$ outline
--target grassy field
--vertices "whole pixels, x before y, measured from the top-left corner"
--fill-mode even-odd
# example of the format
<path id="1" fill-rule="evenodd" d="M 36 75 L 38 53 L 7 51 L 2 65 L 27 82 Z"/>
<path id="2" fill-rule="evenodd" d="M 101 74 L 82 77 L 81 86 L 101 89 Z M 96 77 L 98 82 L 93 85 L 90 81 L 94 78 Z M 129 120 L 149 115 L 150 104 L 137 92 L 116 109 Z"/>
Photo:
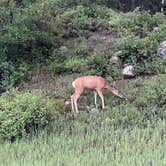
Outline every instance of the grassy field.
<path id="1" fill-rule="evenodd" d="M 111 166 L 166 166 L 166 82 L 166 60 L 161 58 L 157 54 L 164 51 L 159 49 L 161 44 L 166 38 L 166 15 L 159 13 L 152 15 L 149 12 L 136 10 L 132 12 L 124 13 L 117 10 L 112 10 L 113 4 L 117 4 L 118 0 L 110 1 L 97 0 L 90 1 L 52 0 L 4 1 L 0 3 L 0 55 L 0 166 Z M 103 90 L 106 107 L 102 113 L 101 108 L 101 101 L 98 96 L 98 109 L 95 108 L 93 92 L 87 91 L 80 97 L 78 103 L 80 114 L 73 114 L 69 112 L 71 110 L 70 97 L 74 92 L 72 85 L 72 81 L 76 78 L 85 75 L 96 75 L 105 77 L 109 82 L 114 83 L 128 97 L 127 101 L 116 97 L 107 90 Z M 134 73 L 135 77 L 131 79 L 124 79 L 122 72 L 126 63 L 134 67 Z M 120 58 L 118 64 L 111 61 L 114 56 Z"/>
<path id="2" fill-rule="evenodd" d="M 49 133 L 49 134 L 44 131 L 39 133 L 39 135 L 32 138 L 19 140 L 13 143 L 7 142 L 0 143 L 0 166 L 101 166 L 99 165 L 106 166 L 143 166 L 162 166 L 166 165 L 166 129 L 166 123 L 162 121 L 158 122 L 154 128 L 149 123 L 149 126 L 143 129 L 137 127 L 127 128 L 120 128 L 116 129 L 107 123 L 104 113 L 83 113 L 83 112 L 72 119 L 70 116 L 70 120 L 65 118 L 59 120 L 59 126 L 56 124 L 53 132 Z M 98 122 L 93 119 L 98 118 Z M 85 120 L 87 116 L 88 121 Z"/>

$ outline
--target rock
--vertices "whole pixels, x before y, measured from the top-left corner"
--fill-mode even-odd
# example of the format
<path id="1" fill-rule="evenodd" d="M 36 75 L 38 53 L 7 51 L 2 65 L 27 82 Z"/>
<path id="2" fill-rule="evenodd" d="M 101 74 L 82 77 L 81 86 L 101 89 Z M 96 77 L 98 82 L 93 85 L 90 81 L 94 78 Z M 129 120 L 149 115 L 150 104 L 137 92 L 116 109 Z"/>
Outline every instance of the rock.
<path id="1" fill-rule="evenodd" d="M 125 63 L 124 68 L 122 72 L 123 76 L 127 78 L 131 78 L 135 76 L 134 73 L 134 69 L 133 65 L 130 65 L 126 64 Z"/>
<path id="2" fill-rule="evenodd" d="M 72 103 L 69 101 L 65 101 L 65 105 L 70 105 Z"/>
<path id="3" fill-rule="evenodd" d="M 63 52 L 67 52 L 68 50 L 69 49 L 65 46 L 61 46 L 59 49 Z"/>
<path id="4" fill-rule="evenodd" d="M 159 56 L 164 59 L 166 59 L 166 40 L 164 41 L 163 41 L 160 45 L 158 49 L 158 56 Z"/>
<path id="5" fill-rule="evenodd" d="M 121 66 L 119 65 L 121 65 L 121 61 L 119 57 L 115 56 L 113 56 L 110 60 L 111 63 L 114 64 Z"/>
<path id="6" fill-rule="evenodd" d="M 161 30 L 160 27 L 154 27 L 152 31 L 153 32 L 159 32 Z"/>
<path id="7" fill-rule="evenodd" d="M 98 112 L 100 111 L 96 108 L 92 108 L 91 111 L 92 112 Z"/>

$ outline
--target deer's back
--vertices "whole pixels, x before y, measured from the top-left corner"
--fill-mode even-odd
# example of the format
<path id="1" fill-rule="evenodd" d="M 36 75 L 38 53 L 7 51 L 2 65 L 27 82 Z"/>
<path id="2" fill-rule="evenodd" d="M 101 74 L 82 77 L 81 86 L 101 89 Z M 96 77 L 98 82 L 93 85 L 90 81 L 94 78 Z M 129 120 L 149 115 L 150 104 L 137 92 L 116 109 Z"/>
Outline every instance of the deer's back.
<path id="1" fill-rule="evenodd" d="M 74 88 L 89 89 L 103 89 L 105 87 L 106 83 L 105 79 L 99 76 L 84 76 L 76 78 L 73 82 L 73 86 Z"/>

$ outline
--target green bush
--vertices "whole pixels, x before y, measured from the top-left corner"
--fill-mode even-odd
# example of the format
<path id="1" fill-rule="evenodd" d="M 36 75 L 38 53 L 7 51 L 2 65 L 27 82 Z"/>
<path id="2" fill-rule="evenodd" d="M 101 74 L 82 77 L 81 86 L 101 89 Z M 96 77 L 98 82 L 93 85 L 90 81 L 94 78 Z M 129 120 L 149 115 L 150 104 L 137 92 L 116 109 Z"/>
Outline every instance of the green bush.
<path id="1" fill-rule="evenodd" d="M 0 138 L 4 139 L 8 139 L 12 140 L 16 138 L 24 137 L 33 132 L 37 132 L 39 130 L 45 128 L 43 127 L 48 127 L 58 114 L 56 108 L 55 110 L 55 105 L 52 101 L 41 94 L 34 94 L 26 92 L 27 93 L 21 93 L 14 90 L 10 91 L 8 91 L 0 96 Z"/>
<path id="2" fill-rule="evenodd" d="M 126 128 L 137 126 L 142 128 L 147 126 L 148 125 L 156 126 L 155 125 L 158 121 L 162 120 L 166 120 L 166 95 L 165 97 L 166 91 L 166 76 L 165 74 L 161 74 L 153 77 L 149 79 L 145 79 L 139 78 L 138 79 L 131 82 L 127 85 L 127 89 L 125 89 L 126 93 L 125 93 L 129 100 L 127 101 L 118 101 L 118 97 L 117 99 L 111 97 L 108 91 L 103 95 L 107 98 L 105 99 L 109 98 L 110 99 L 106 100 L 106 105 L 109 106 L 106 110 L 107 111 L 108 109 L 109 113 L 107 115 L 106 121 L 108 124 L 113 126 L 117 128 L 121 126 L 121 127 Z"/>
<path id="3" fill-rule="evenodd" d="M 96 52 L 98 53 L 95 53 L 89 61 L 89 63 L 88 61 L 91 70 L 93 70 L 93 74 L 104 76 L 109 76 L 110 74 L 112 78 L 115 79 L 119 79 L 121 78 L 121 74 L 120 71 L 121 73 L 119 66 L 112 65 L 110 62 L 110 60 L 111 56 L 108 54 L 100 53 Z"/>
<path id="4" fill-rule="evenodd" d="M 149 32 L 152 32 L 154 27 L 160 27 L 160 26 L 165 24 L 165 17 L 162 13 L 158 13 L 154 15 L 152 15 L 145 11 L 139 11 L 135 10 L 134 12 L 130 12 L 123 14 L 124 13 L 119 14 L 115 13 L 114 15 L 111 15 L 109 23 L 113 31 L 114 30 L 121 36 L 127 36 L 132 34 L 136 36 L 138 36 L 142 38 L 147 36 Z"/>
<path id="5" fill-rule="evenodd" d="M 3 62 L 0 62 L 0 92 L 1 92 L 5 90 L 7 90 L 11 88 L 25 77 L 25 75 L 28 70 L 29 66 L 25 63 L 21 63 L 17 65 L 16 65 L 11 62 L 4 61 L 5 62 L 1 61 Z"/>
<path id="6" fill-rule="evenodd" d="M 136 70 L 135 71 L 137 75 L 146 74 L 152 74 L 163 73 L 165 72 L 164 67 L 165 69 L 165 65 L 164 60 L 159 60 L 161 59 L 157 57 L 157 51 L 160 41 L 163 36 L 161 38 L 161 34 L 157 32 L 153 32 L 155 33 L 149 33 L 145 38 L 141 38 L 137 36 L 131 35 L 130 35 L 127 37 L 123 37 L 119 39 L 118 44 L 118 55 L 122 61 L 124 63 L 128 63 L 133 64 L 136 66 Z"/>
<path id="7" fill-rule="evenodd" d="M 63 62 L 53 61 L 55 62 L 51 63 L 49 67 L 51 72 L 54 74 L 60 74 L 66 72 L 66 70 Z"/>
<path id="8" fill-rule="evenodd" d="M 140 93 L 139 97 L 136 99 L 135 104 L 136 104 L 138 108 L 149 107 L 153 107 L 166 108 L 166 95 L 165 97 L 166 91 L 166 75 L 164 74 L 162 74 L 160 75 L 155 76 L 151 79 L 146 81 L 144 87 Z"/>
<path id="9" fill-rule="evenodd" d="M 74 57 L 70 57 L 72 58 L 69 58 L 63 61 L 64 62 L 60 62 L 57 60 L 55 61 L 50 64 L 50 69 L 52 73 L 56 74 L 60 74 L 66 72 L 79 72 L 81 70 L 82 60 Z"/>
<path id="10" fill-rule="evenodd" d="M 92 6 L 86 7 L 79 5 L 81 6 L 77 6 L 74 8 L 70 8 L 67 10 L 62 14 L 58 15 L 55 19 L 53 23 L 55 28 L 60 32 L 62 33 L 64 37 L 76 37 L 80 36 L 85 35 L 90 32 L 96 31 L 101 28 L 107 27 L 107 22 L 106 24 L 105 18 L 108 18 L 107 9 L 106 11 L 103 7 L 97 6 Z"/>
<path id="11" fill-rule="evenodd" d="M 26 73 L 29 67 L 45 61 L 49 58 L 52 49 L 58 47 L 61 42 L 61 37 L 58 35 L 61 33 L 55 34 L 54 30 L 49 27 L 48 17 L 53 16 L 50 14 L 51 6 L 51 0 L 49 5 L 46 3 L 34 3 L 31 7 L 31 5 L 20 7 L 16 6 L 15 1 L 11 1 L 5 4 L 5 3 L 0 6 L 0 24 L 1 28 L 0 35 L 0 60 L 1 58 L 0 64 L 1 68 L 0 75 L 0 91 L 6 90 L 20 81 Z"/>
<path id="12" fill-rule="evenodd" d="M 65 67 L 66 71 L 78 72 L 80 69 L 82 63 L 80 59 L 72 57 L 72 58 L 65 61 Z"/>

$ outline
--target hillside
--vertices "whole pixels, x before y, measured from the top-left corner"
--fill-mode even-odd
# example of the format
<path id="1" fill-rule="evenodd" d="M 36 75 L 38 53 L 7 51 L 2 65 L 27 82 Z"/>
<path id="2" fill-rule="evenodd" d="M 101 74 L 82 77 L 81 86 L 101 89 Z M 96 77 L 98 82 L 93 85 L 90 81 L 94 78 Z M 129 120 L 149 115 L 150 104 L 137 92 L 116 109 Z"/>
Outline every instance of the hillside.
<path id="1" fill-rule="evenodd" d="M 0 165 L 9 166 L 19 165 L 23 166 L 34 165 L 46 166 L 59 165 L 67 166 L 74 165 L 111 165 L 155 165 L 166 165 L 165 141 L 166 137 L 166 55 L 166 15 L 164 15 L 164 3 L 154 0 L 149 1 L 97 0 L 66 0 L 62 1 L 58 0 L 12 0 L 8 1 L 4 0 L 0 2 L 0 117 Z M 84 75 L 94 75 L 101 76 L 124 93 L 128 100 L 122 99 L 114 95 L 107 90 L 103 90 L 106 108 L 101 109 L 101 101 L 98 96 L 96 109 L 93 91 L 85 91 L 78 100 L 79 114 L 71 112 L 71 106 L 70 97 L 73 93 L 72 81 L 76 78 Z M 127 66 L 132 66 L 132 75 L 127 76 L 123 72 Z"/>

